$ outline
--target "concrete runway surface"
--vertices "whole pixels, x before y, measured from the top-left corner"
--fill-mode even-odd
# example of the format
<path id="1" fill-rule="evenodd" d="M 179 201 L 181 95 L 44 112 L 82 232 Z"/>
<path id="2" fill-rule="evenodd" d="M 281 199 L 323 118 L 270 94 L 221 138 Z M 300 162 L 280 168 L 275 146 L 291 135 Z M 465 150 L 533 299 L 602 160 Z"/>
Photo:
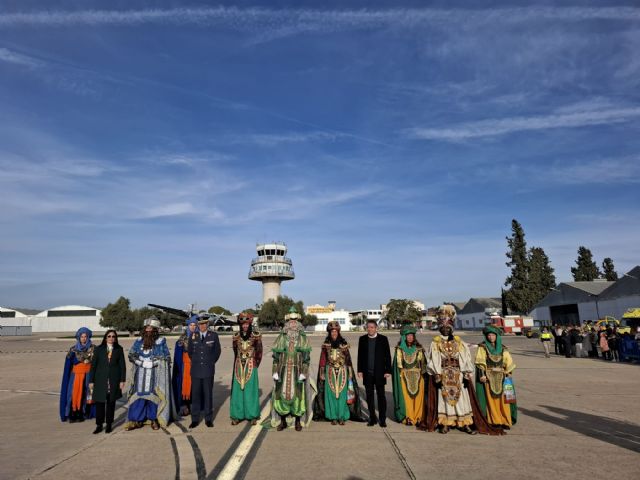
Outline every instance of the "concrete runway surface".
<path id="1" fill-rule="evenodd" d="M 165 430 L 153 431 L 148 427 L 127 433 L 122 429 L 127 410 L 120 405 L 116 413 L 116 428 L 112 434 L 92 435 L 94 421 L 73 424 L 61 423 L 58 416 L 59 390 L 64 356 L 73 341 L 32 336 L 0 339 L 0 479 L 55 479 L 85 477 L 95 479 L 132 478 L 155 479 L 333 479 L 390 479 L 525 478 L 530 479 L 567 478 L 639 478 L 640 466 L 640 366 L 589 359 L 544 358 L 539 340 L 508 336 L 504 338 L 517 366 L 514 377 L 520 410 L 518 423 L 505 437 L 470 436 L 454 430 L 448 435 L 421 432 L 390 420 L 386 429 L 350 422 L 344 427 L 315 422 L 301 433 L 289 430 L 283 432 L 269 431 L 243 423 L 232 427 L 229 418 L 229 398 L 233 356 L 230 336 L 222 336 L 223 353 L 217 365 L 214 392 L 215 428 L 209 429 L 202 424 L 192 431 L 188 431 L 189 418 L 175 423 Z M 260 371 L 261 400 L 266 414 L 272 381 L 269 349 L 276 336 L 264 335 L 265 356 Z M 315 378 L 323 335 L 312 335 L 312 371 Z M 357 352 L 357 333 L 345 333 L 355 359 Z M 482 339 L 478 333 L 468 333 L 462 337 L 473 346 Z M 429 344 L 432 333 L 418 334 L 419 342 Z M 390 417 L 393 409 L 390 381 L 387 390 Z M 396 332 L 388 333 L 392 347 L 399 340 Z M 124 338 L 120 341 L 127 351 L 133 340 Z M 177 337 L 167 338 L 172 351 Z"/>

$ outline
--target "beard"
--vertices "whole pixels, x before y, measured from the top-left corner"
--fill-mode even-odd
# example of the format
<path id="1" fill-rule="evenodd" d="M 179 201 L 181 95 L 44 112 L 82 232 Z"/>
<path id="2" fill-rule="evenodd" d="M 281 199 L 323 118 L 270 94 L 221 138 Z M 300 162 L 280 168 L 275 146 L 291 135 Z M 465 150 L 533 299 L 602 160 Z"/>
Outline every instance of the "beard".
<path id="1" fill-rule="evenodd" d="M 147 332 L 146 330 L 143 334 L 143 348 L 146 350 L 152 349 L 156 341 L 159 337 L 159 334 L 157 330 L 153 329 L 154 330 Z"/>

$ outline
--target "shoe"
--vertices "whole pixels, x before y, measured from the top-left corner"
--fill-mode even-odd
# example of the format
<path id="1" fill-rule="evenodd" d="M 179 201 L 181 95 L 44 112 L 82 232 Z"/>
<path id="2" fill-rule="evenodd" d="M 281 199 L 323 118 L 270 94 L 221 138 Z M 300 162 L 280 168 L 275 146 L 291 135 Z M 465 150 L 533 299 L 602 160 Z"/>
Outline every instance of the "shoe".
<path id="1" fill-rule="evenodd" d="M 387 426 L 386 421 L 381 421 L 380 420 L 379 425 L 381 428 L 386 428 Z"/>
<path id="2" fill-rule="evenodd" d="M 106 426 L 105 433 L 109 434 L 110 433 L 112 432 L 112 426 L 111 424 L 107 424 Z"/>
<path id="3" fill-rule="evenodd" d="M 140 426 L 138 422 L 128 422 L 128 423 L 125 428 L 125 431 L 131 431 L 141 427 Z"/>
<path id="4" fill-rule="evenodd" d="M 76 421 L 80 422 L 84 422 L 85 420 L 85 418 L 83 417 L 81 417 Z"/>
<path id="5" fill-rule="evenodd" d="M 440 426 L 439 433 L 443 434 L 447 434 L 449 431 L 449 427 L 446 425 Z"/>
<path id="6" fill-rule="evenodd" d="M 335 426 L 337 424 L 336 420 L 332 420 L 331 423 L 331 425 Z"/>
<path id="7" fill-rule="evenodd" d="M 467 425 L 461 430 L 464 432 L 471 435 L 476 435 L 478 432 L 474 430 L 473 430 Z"/>
<path id="8" fill-rule="evenodd" d="M 76 419 L 74 418 L 69 418 L 69 423 L 76 423 Z"/>
<path id="9" fill-rule="evenodd" d="M 193 429 L 197 427 L 199 424 L 199 422 L 192 421 L 189 426 L 189 429 Z"/>
<path id="10" fill-rule="evenodd" d="M 338 422 L 340 426 L 344 426 L 345 425 L 345 421 L 343 420 L 341 420 Z"/>
<path id="11" fill-rule="evenodd" d="M 277 431 L 281 431 L 286 429 L 287 427 L 286 421 L 284 420 L 282 420 L 280 424 L 277 427 Z"/>
<path id="12" fill-rule="evenodd" d="M 367 422 L 367 426 L 370 427 L 371 427 L 375 426 L 377 422 L 372 420 L 370 420 Z"/>
<path id="13" fill-rule="evenodd" d="M 154 430 L 159 430 L 160 428 L 158 421 L 154 420 L 151 424 L 151 428 Z"/>
<path id="14" fill-rule="evenodd" d="M 298 432 L 302 431 L 302 426 L 299 420 L 295 422 L 295 430 Z"/>
<path id="15" fill-rule="evenodd" d="M 209 428 L 213 428 L 214 426 L 213 421 L 209 420 L 210 421 L 205 421 L 205 425 Z"/>
<path id="16" fill-rule="evenodd" d="M 233 419 L 231 421 L 231 425 L 234 426 L 238 425 L 240 422 L 239 420 Z"/>
<path id="17" fill-rule="evenodd" d="M 93 434 L 98 434 L 102 432 L 103 428 L 103 426 L 101 425 L 97 425 L 94 431 L 93 430 Z"/>
<path id="18" fill-rule="evenodd" d="M 255 426 L 256 424 L 257 426 L 258 421 L 257 419 L 253 419 L 251 422 L 251 425 Z"/>

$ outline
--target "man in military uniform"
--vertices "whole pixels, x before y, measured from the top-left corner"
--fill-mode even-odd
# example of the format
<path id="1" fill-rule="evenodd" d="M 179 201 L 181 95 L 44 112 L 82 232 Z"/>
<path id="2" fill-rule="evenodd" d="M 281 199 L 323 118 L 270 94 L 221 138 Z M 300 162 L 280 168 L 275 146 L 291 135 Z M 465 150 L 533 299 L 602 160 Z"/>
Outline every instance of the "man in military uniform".
<path id="1" fill-rule="evenodd" d="M 191 334 L 188 343 L 188 354 L 191 359 L 191 411 L 192 421 L 189 428 L 197 427 L 203 415 L 207 427 L 213 427 L 213 392 L 215 365 L 221 354 L 220 342 L 217 333 L 208 330 L 209 320 L 201 317 L 198 321 L 198 331 Z"/>

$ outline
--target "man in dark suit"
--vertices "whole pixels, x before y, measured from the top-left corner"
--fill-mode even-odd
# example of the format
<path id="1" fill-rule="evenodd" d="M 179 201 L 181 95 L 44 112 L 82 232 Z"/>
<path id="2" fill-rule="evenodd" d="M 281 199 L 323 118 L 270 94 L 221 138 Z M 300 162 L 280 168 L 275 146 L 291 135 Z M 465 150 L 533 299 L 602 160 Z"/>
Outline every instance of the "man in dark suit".
<path id="1" fill-rule="evenodd" d="M 188 343 L 188 354 L 191 359 L 191 392 L 192 404 L 191 409 L 192 421 L 189 428 L 196 428 L 201 420 L 201 414 L 205 417 L 206 427 L 213 427 L 213 389 L 215 369 L 215 365 L 221 354 L 220 342 L 217 333 L 208 330 L 210 320 L 202 318 L 198 322 L 198 331 L 191 334 Z"/>
<path id="2" fill-rule="evenodd" d="M 369 415 L 368 426 L 374 426 L 379 419 L 379 425 L 384 428 L 386 424 L 386 412 L 387 406 L 385 392 L 386 379 L 391 376 L 392 368 L 389 343 L 387 337 L 377 333 L 377 323 L 371 319 L 367 323 L 367 334 L 359 338 L 358 359 L 358 376 L 362 379 L 365 386 Z M 376 417 L 374 389 L 377 395 L 378 409 L 378 419 Z"/>

